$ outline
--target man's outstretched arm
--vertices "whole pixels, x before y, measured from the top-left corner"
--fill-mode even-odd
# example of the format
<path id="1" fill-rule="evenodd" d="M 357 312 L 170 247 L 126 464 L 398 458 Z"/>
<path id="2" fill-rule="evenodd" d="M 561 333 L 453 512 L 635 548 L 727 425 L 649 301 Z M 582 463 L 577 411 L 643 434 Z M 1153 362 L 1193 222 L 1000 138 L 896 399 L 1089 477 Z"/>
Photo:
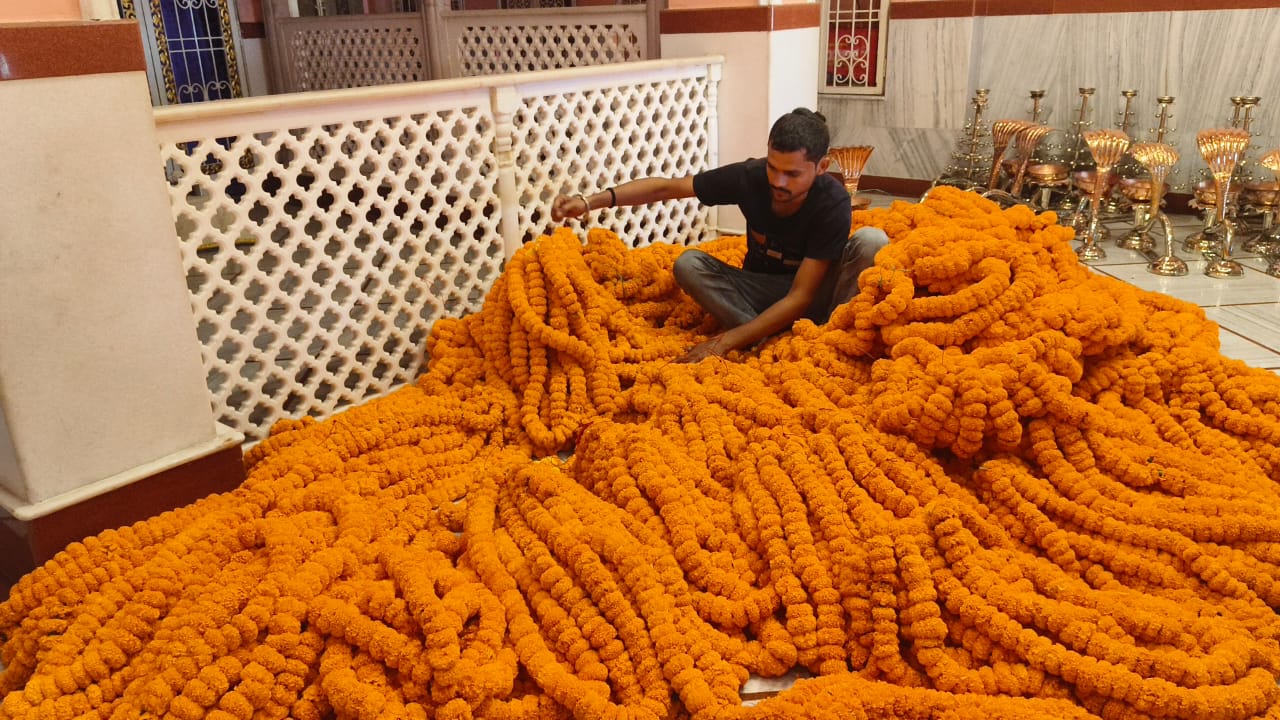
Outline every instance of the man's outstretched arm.
<path id="1" fill-rule="evenodd" d="M 749 347 L 759 341 L 788 328 L 798 319 L 803 316 L 816 297 L 831 261 L 806 258 L 798 268 L 789 292 L 753 319 L 693 347 L 680 360 L 684 362 L 696 362 L 706 357 L 721 356 L 730 351 Z"/>
<path id="2" fill-rule="evenodd" d="M 578 217 L 589 211 L 614 206 L 630 206 L 675 199 L 680 199 L 694 196 L 693 175 L 679 178 L 661 178 L 657 177 L 645 178 L 627 182 L 612 188 L 612 193 L 608 190 L 601 191 L 588 195 L 558 195 L 552 202 L 552 219 L 557 223 L 569 217 Z"/>

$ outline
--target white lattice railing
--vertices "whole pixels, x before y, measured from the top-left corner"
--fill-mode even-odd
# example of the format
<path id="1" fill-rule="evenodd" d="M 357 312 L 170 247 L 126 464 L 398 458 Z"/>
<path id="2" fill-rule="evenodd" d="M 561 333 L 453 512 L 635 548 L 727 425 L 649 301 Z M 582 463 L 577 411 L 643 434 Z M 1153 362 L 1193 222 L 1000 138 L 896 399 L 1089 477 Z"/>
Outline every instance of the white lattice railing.
<path id="1" fill-rule="evenodd" d="M 648 58 L 648 14 L 645 5 L 617 5 L 573 8 L 534 8 L 518 10 L 464 11 L 441 11 L 445 72 L 454 77 L 486 75 L 634 61 Z"/>
<path id="2" fill-rule="evenodd" d="M 338 89 L 420 81 L 430 78 L 430 63 L 427 38 L 421 15 L 415 12 L 374 15 L 341 15 L 318 17 L 284 17 L 275 19 L 275 43 L 279 45 L 276 54 L 285 87 L 289 92 Z"/>
<path id="3" fill-rule="evenodd" d="M 595 190 L 636 176 L 690 174 L 716 163 L 716 95 L 720 58 L 695 58 L 252 99 L 157 109 L 155 118 L 212 401 L 219 420 L 255 439 L 279 418 L 307 415 L 322 417 L 414 378 L 425 368 L 424 341 L 435 318 L 477 310 L 504 262 L 525 239 L 549 229 L 549 201 L 559 191 Z M 686 244 L 709 237 L 715 224 L 711 211 L 688 201 L 598 212 L 594 224 L 614 229 L 634 244 L 663 240 Z"/>

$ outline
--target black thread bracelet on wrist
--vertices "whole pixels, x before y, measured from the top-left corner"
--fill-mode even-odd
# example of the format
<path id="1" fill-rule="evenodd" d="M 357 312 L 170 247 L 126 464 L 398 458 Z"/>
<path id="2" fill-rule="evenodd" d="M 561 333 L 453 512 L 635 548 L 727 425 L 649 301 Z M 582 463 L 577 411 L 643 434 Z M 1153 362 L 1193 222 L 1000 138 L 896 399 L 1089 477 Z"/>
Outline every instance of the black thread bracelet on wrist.
<path id="1" fill-rule="evenodd" d="M 611 201 L 610 207 L 617 207 L 617 196 L 615 188 L 611 187 L 607 189 L 607 190 L 610 195 Z"/>

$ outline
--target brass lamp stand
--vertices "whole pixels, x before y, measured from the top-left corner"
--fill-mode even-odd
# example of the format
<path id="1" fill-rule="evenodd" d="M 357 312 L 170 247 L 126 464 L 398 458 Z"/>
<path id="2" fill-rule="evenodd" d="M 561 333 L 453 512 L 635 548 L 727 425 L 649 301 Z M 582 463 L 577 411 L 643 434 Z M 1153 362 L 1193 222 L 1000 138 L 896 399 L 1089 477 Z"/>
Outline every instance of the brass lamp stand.
<path id="1" fill-rule="evenodd" d="M 1140 143 L 1133 146 L 1131 155 L 1146 168 L 1151 178 L 1151 195 L 1148 213 L 1148 229 L 1159 221 L 1165 232 L 1165 247 L 1164 254 L 1148 264 L 1147 269 L 1151 273 L 1163 276 L 1182 276 L 1188 273 L 1187 263 L 1174 254 L 1174 241 L 1172 225 L 1167 216 L 1160 208 L 1166 179 L 1179 158 L 1178 153 L 1169 145 L 1162 143 Z"/>
<path id="2" fill-rule="evenodd" d="M 1219 243 L 1205 267 L 1205 274 L 1212 277 L 1228 278 L 1243 276 L 1243 267 L 1231 257 L 1231 248 L 1235 234 L 1235 222 L 1226 216 L 1226 200 L 1231 188 L 1231 179 L 1238 163 L 1250 141 L 1250 132 L 1244 128 L 1204 129 L 1197 134 L 1197 145 L 1210 170 L 1214 181 L 1217 203 L 1215 219 L 1216 224 L 1222 231 L 1218 233 Z"/>
<path id="3" fill-rule="evenodd" d="M 1104 259 L 1107 255 L 1100 243 L 1100 221 L 1103 210 L 1102 206 L 1104 189 L 1108 187 L 1112 168 L 1124 155 L 1131 141 L 1126 134 L 1118 130 L 1110 129 L 1087 131 L 1083 133 L 1084 140 L 1093 156 L 1097 167 L 1095 180 L 1089 200 L 1089 222 L 1083 244 L 1076 252 L 1079 258 L 1086 263 Z"/>

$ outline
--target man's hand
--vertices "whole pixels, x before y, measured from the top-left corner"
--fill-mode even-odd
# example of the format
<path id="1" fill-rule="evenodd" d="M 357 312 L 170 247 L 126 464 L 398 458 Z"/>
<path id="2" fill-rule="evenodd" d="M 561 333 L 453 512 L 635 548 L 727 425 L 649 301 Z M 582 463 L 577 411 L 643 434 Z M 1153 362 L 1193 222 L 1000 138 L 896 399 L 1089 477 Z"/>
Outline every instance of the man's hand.
<path id="1" fill-rule="evenodd" d="M 568 218 L 584 216 L 592 209 L 600 210 L 612 207 L 623 207 L 675 199 L 694 197 L 693 175 L 677 178 L 650 177 L 627 182 L 612 188 L 591 193 L 570 195 L 558 194 L 551 203 L 551 219 L 558 223 Z"/>
<path id="2" fill-rule="evenodd" d="M 560 194 L 553 200 L 551 212 L 553 222 L 559 222 L 571 217 L 578 217 L 584 214 L 588 211 L 583 197 L 579 195 L 568 195 Z"/>
<path id="3" fill-rule="evenodd" d="M 725 334 L 719 334 L 690 348 L 684 355 L 676 360 L 681 363 L 695 363 L 709 357 L 722 357 L 735 348 L 725 338 Z"/>

